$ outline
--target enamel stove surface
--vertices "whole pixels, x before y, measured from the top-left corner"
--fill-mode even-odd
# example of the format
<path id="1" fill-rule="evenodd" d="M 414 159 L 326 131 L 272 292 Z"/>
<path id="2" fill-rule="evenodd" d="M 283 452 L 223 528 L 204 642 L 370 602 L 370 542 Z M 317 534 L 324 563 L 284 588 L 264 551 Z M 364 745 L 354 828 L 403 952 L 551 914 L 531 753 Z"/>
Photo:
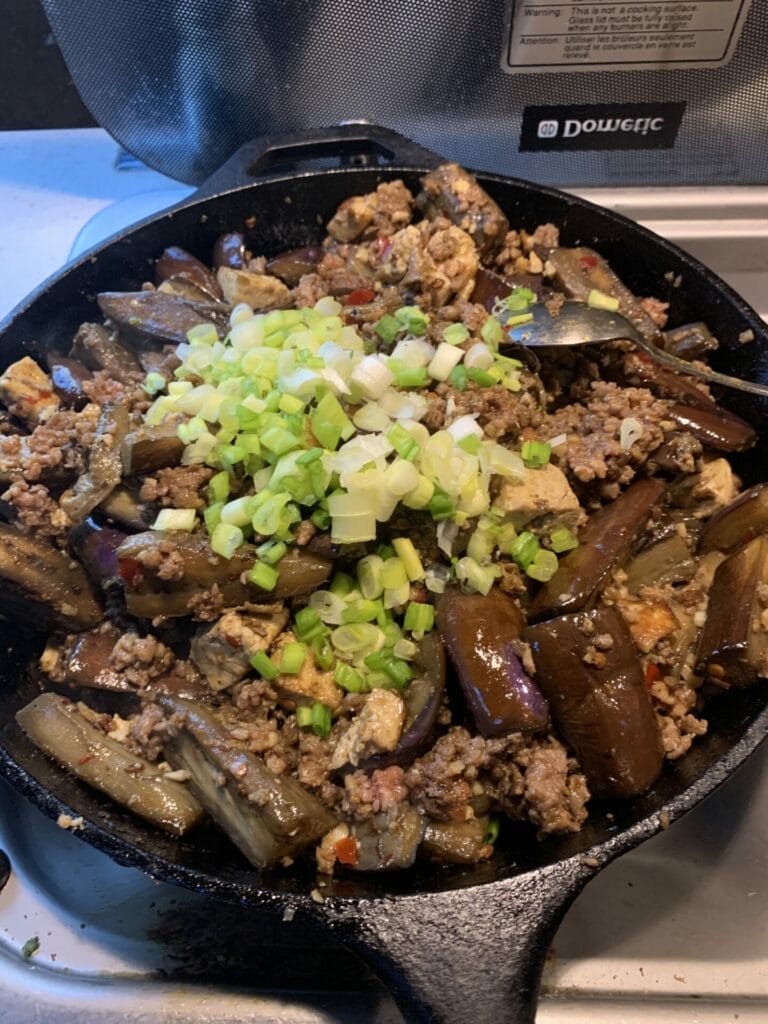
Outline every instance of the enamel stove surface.
<path id="1" fill-rule="evenodd" d="M 327 937 L 249 910 L 226 906 L 160 883 L 111 862 L 0 784 L 0 847 L 8 853 L 14 872 L 0 895 L 0 1024 L 182 1024 L 303 1024 L 401 1021 L 400 1015 L 380 985 L 357 960 Z M 577 899 L 558 932 L 546 971 L 537 1024 L 725 1024 L 768 1020 L 768 751 L 764 747 L 708 801 L 671 828 L 606 868 Z M 117 146 L 103 131 L 89 130 L 4 133 L 0 138 L 0 317 L 69 257 L 133 222 L 184 198 L 192 190 L 143 167 L 116 168 Z M 628 215 L 686 248 L 723 276 L 768 320 L 768 187 L 733 188 L 587 190 L 579 194 Z M 21 946 L 35 936 L 41 945 L 29 960 L 22 959 Z"/>

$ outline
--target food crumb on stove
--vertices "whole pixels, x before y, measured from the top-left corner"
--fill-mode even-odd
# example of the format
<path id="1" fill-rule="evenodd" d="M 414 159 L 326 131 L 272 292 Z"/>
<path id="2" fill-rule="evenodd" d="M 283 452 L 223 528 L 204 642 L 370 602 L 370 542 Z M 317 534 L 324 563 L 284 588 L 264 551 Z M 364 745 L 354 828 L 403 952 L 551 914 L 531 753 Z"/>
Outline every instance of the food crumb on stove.
<path id="1" fill-rule="evenodd" d="M 316 888 L 311 891 L 310 895 L 312 899 L 315 903 L 321 904 L 325 902 L 325 898 L 318 888 Z"/>
<path id="2" fill-rule="evenodd" d="M 754 341 L 755 337 L 753 330 L 749 329 L 741 332 L 738 336 L 738 340 L 740 344 L 746 344 L 750 342 Z"/>
<path id="3" fill-rule="evenodd" d="M 669 812 L 665 810 L 661 810 L 659 814 L 659 823 L 662 829 L 665 830 L 669 828 L 671 823 Z"/>
<path id="4" fill-rule="evenodd" d="M 296 908 L 289 906 L 284 909 L 282 917 L 283 922 L 288 923 L 292 922 L 295 916 Z"/>
<path id="5" fill-rule="evenodd" d="M 33 936 L 24 943 L 21 950 L 21 954 L 24 959 L 30 959 L 32 955 L 38 951 L 40 947 L 40 941 L 38 936 Z"/>
<path id="6" fill-rule="evenodd" d="M 687 983 L 687 979 L 683 976 L 676 974 L 672 976 L 677 982 L 685 984 Z"/>
<path id="7" fill-rule="evenodd" d="M 74 817 L 66 813 L 60 813 L 56 822 L 59 828 L 76 831 L 85 827 L 84 820 L 81 816 Z"/>
<path id="8" fill-rule="evenodd" d="M 597 857 L 585 855 L 581 857 L 579 863 L 583 866 L 591 868 L 597 868 L 601 865 Z"/>

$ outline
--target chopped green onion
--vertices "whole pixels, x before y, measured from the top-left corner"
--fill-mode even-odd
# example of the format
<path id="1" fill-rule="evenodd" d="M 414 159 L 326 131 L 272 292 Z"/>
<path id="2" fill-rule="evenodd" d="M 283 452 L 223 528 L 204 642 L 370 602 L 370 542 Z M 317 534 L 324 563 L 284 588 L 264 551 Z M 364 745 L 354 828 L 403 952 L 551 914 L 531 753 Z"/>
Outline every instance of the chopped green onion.
<path id="1" fill-rule="evenodd" d="M 225 502 L 229 496 L 230 492 L 230 475 L 225 471 L 221 471 L 213 476 L 209 481 L 208 486 L 208 494 L 211 502 Z"/>
<path id="2" fill-rule="evenodd" d="M 364 599 L 375 599 L 380 598 L 384 588 L 382 576 L 383 560 L 379 555 L 367 555 L 358 562 L 356 568 L 359 587 Z"/>
<path id="3" fill-rule="evenodd" d="M 428 386 L 429 382 L 429 378 L 426 369 L 422 368 L 404 368 L 395 372 L 394 377 L 394 383 L 396 387 L 403 388 L 423 388 Z"/>
<path id="4" fill-rule="evenodd" d="M 383 666 L 383 670 L 395 686 L 399 689 L 403 689 L 414 677 L 414 672 L 408 662 L 402 659 L 389 656 L 391 657 L 386 658 Z"/>
<path id="5" fill-rule="evenodd" d="M 482 440 L 478 435 L 473 433 L 466 436 L 459 441 L 458 446 L 469 454 L 473 455 L 477 455 L 480 451 L 482 447 Z"/>
<path id="6" fill-rule="evenodd" d="M 416 458 L 419 454 L 421 450 L 420 446 L 415 440 L 410 432 L 400 423 L 396 421 L 387 433 L 387 439 L 393 446 L 397 452 L 402 458 L 410 461 Z"/>
<path id="7" fill-rule="evenodd" d="M 450 497 L 436 486 L 434 493 L 427 506 L 434 521 L 439 522 L 453 517 L 456 511 L 454 503 Z"/>
<path id="8" fill-rule="evenodd" d="M 395 556 L 395 554 L 393 546 L 381 544 L 377 547 L 376 554 L 384 561 Z"/>
<path id="9" fill-rule="evenodd" d="M 548 442 L 536 440 L 528 440 L 523 443 L 521 449 L 521 456 L 526 467 L 531 468 L 540 468 L 548 464 L 551 456 L 551 447 Z"/>
<path id="10" fill-rule="evenodd" d="M 399 638 L 393 646 L 393 653 L 396 658 L 407 660 L 412 660 L 417 654 L 419 649 L 417 644 L 405 638 Z"/>
<path id="11" fill-rule="evenodd" d="M 434 627 L 435 617 L 435 610 L 433 605 L 411 601 L 407 607 L 403 624 L 405 630 L 413 634 L 418 641 Z"/>
<path id="12" fill-rule="evenodd" d="M 383 671 L 373 671 L 366 674 L 365 681 L 366 689 L 370 690 L 377 689 L 394 689 L 398 688 L 392 682 L 389 676 Z"/>
<path id="13" fill-rule="evenodd" d="M 283 645 L 280 652 L 279 670 L 281 674 L 290 674 L 294 675 L 300 672 L 305 662 L 307 651 L 307 644 L 300 642 L 290 642 Z"/>
<path id="14" fill-rule="evenodd" d="M 24 960 L 30 959 L 34 953 L 38 951 L 40 947 L 40 941 L 38 936 L 33 936 L 24 943 L 21 949 L 21 954 Z"/>
<path id="15" fill-rule="evenodd" d="M 338 627 L 331 632 L 331 642 L 336 650 L 341 654 L 353 657 L 364 657 L 366 653 L 370 653 L 380 648 L 383 642 L 383 634 L 380 628 L 370 623 L 350 623 Z"/>
<path id="16" fill-rule="evenodd" d="M 253 496 L 244 496 L 228 502 L 222 507 L 221 518 L 222 522 L 237 526 L 242 528 L 250 523 L 252 515 Z"/>
<path id="17" fill-rule="evenodd" d="M 560 554 L 578 547 L 578 541 L 572 531 L 566 527 L 558 527 L 552 531 L 549 538 L 551 549 L 558 554 Z"/>
<path id="18" fill-rule="evenodd" d="M 497 817 L 491 817 L 485 834 L 483 838 L 483 845 L 493 845 L 496 841 L 498 837 L 500 829 L 500 819 Z"/>
<path id="19" fill-rule="evenodd" d="M 394 312 L 395 319 L 412 334 L 417 335 L 423 335 L 426 331 L 427 325 L 430 317 L 417 306 L 404 306 Z"/>
<path id="20" fill-rule="evenodd" d="M 327 635 L 327 629 L 318 614 L 313 608 L 305 607 L 297 612 L 295 616 L 293 630 L 298 639 L 303 642 L 307 642 L 324 635 Z"/>
<path id="21" fill-rule="evenodd" d="M 536 295 L 530 288 L 522 286 L 520 287 L 515 287 L 511 293 L 502 300 L 505 308 L 510 311 L 525 310 L 532 303 L 536 301 Z"/>
<path id="22" fill-rule="evenodd" d="M 357 582 L 352 576 L 344 572 L 339 571 L 334 574 L 329 587 L 330 592 L 340 598 L 346 598 L 357 590 Z"/>
<path id="23" fill-rule="evenodd" d="M 483 595 L 489 592 L 499 571 L 497 567 L 492 565 L 482 566 L 469 556 L 465 556 L 457 561 L 454 567 L 457 579 L 467 584 L 474 590 Z"/>
<path id="24" fill-rule="evenodd" d="M 476 367 L 472 367 L 467 370 L 467 375 L 470 380 L 482 387 L 488 387 L 497 383 L 494 377 L 487 372 Z"/>
<path id="25" fill-rule="evenodd" d="M 350 602 L 341 614 L 342 623 L 365 623 L 375 621 L 378 617 L 381 604 L 379 601 L 362 598 Z"/>
<path id="26" fill-rule="evenodd" d="M 303 411 L 305 403 L 295 395 L 283 394 L 280 399 L 279 406 L 280 410 L 288 414 L 296 413 Z"/>
<path id="27" fill-rule="evenodd" d="M 224 501 L 218 501 L 205 508 L 203 515 L 207 531 L 211 536 L 221 519 L 221 512 L 224 505 Z"/>
<path id="28" fill-rule="evenodd" d="M 249 661 L 252 667 L 266 680 L 272 680 L 279 675 L 279 669 L 264 651 L 258 651 L 250 657 Z"/>
<path id="29" fill-rule="evenodd" d="M 347 692 L 357 693 L 365 691 L 365 684 L 363 674 L 358 670 L 342 662 L 338 662 L 334 671 L 334 681 Z"/>
<path id="30" fill-rule="evenodd" d="M 216 526 L 211 537 L 210 543 L 212 550 L 223 558 L 230 559 L 236 550 L 244 541 L 244 535 L 242 529 L 236 526 L 222 522 L 219 522 Z"/>
<path id="31" fill-rule="evenodd" d="M 313 657 L 319 669 L 325 671 L 332 669 L 335 659 L 333 649 L 327 637 L 323 636 L 318 636 L 313 639 L 311 643 Z"/>
<path id="32" fill-rule="evenodd" d="M 531 322 L 533 319 L 533 314 L 529 313 L 518 313 L 507 318 L 505 325 L 508 328 L 522 325 Z"/>
<path id="33" fill-rule="evenodd" d="M 410 538 L 395 538 L 392 543 L 396 553 L 404 567 L 408 580 L 412 582 L 422 580 L 425 574 L 421 560 L 415 546 Z M 392 584 L 385 581 L 385 586 L 389 587 L 397 584 Z"/>
<path id="34" fill-rule="evenodd" d="M 143 390 L 149 395 L 153 396 L 159 392 L 165 390 L 167 381 L 165 377 L 161 374 L 156 372 L 149 372 L 142 385 Z"/>
<path id="35" fill-rule="evenodd" d="M 481 337 L 487 344 L 497 348 L 502 342 L 504 338 L 503 330 L 500 323 L 493 316 L 489 316 L 482 328 L 480 332 Z"/>
<path id="36" fill-rule="evenodd" d="M 316 407 L 309 417 L 313 434 L 323 447 L 329 450 L 335 450 L 340 439 L 348 440 L 355 433 L 355 428 L 341 405 L 332 393 L 329 392 L 321 398 Z"/>
<path id="37" fill-rule="evenodd" d="M 587 296 L 586 303 L 589 307 L 593 308 L 606 310 L 614 312 L 618 310 L 620 306 L 620 300 L 597 289 L 591 289 Z"/>
<path id="38" fill-rule="evenodd" d="M 532 562 L 540 548 L 539 541 L 533 533 L 526 531 L 519 535 L 510 547 L 510 554 L 514 561 L 525 571 Z"/>
<path id="39" fill-rule="evenodd" d="M 468 375 L 467 369 L 462 363 L 453 368 L 449 376 L 449 382 L 452 387 L 459 391 L 464 391 L 467 385 Z"/>
<path id="40" fill-rule="evenodd" d="M 309 728 L 312 723 L 312 707 L 308 705 L 300 705 L 296 711 L 296 721 L 299 728 Z"/>
<path id="41" fill-rule="evenodd" d="M 385 589 L 396 589 L 408 583 L 408 577 L 405 565 L 400 558 L 395 556 L 387 559 L 382 566 L 382 582 Z"/>
<path id="42" fill-rule="evenodd" d="M 296 464 L 304 466 L 309 465 L 322 457 L 324 450 L 318 447 L 314 447 L 305 451 L 296 458 Z"/>
<path id="43" fill-rule="evenodd" d="M 466 341 L 470 335 L 469 331 L 463 323 L 453 323 L 443 329 L 442 336 L 445 342 L 452 345 L 459 345 Z"/>
<path id="44" fill-rule="evenodd" d="M 548 582 L 555 574 L 558 568 L 558 562 L 557 555 L 552 551 L 540 548 L 536 553 L 533 559 L 525 569 L 527 576 L 540 582 Z"/>
<path id="45" fill-rule="evenodd" d="M 312 704 L 311 715 L 311 726 L 316 735 L 322 738 L 326 738 L 330 734 L 332 722 L 332 717 L 330 709 L 318 702 Z"/>
<path id="46" fill-rule="evenodd" d="M 165 508 L 159 511 L 154 522 L 151 527 L 152 530 L 167 531 L 179 531 L 190 532 L 194 528 L 196 520 L 196 510 L 192 508 L 187 509 Z"/>
<path id="47" fill-rule="evenodd" d="M 395 338 L 402 328 L 399 321 L 389 314 L 385 314 L 376 324 L 374 329 L 379 338 L 386 344 L 393 342 Z"/>
<path id="48" fill-rule="evenodd" d="M 269 541 L 257 547 L 256 552 L 260 560 L 270 566 L 274 565 L 286 555 L 287 551 L 287 545 L 282 541 Z"/>
<path id="49" fill-rule="evenodd" d="M 278 570 L 264 562 L 257 561 L 249 572 L 248 577 L 249 582 L 266 591 L 270 591 L 275 588 L 279 575 Z"/>

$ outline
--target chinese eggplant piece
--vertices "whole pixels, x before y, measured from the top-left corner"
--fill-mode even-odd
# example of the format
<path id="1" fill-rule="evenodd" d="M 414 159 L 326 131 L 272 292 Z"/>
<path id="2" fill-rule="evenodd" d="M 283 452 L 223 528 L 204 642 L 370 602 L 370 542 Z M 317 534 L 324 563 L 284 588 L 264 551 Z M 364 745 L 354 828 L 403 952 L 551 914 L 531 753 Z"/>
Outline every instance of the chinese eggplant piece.
<path id="1" fill-rule="evenodd" d="M 768 538 L 762 535 L 729 556 L 716 570 L 710 594 L 706 621 L 699 642 L 696 667 L 719 685 L 741 687 L 751 685 L 761 674 L 765 676 L 768 660 Z"/>
<path id="2" fill-rule="evenodd" d="M 333 816 L 323 804 L 292 778 L 273 774 L 259 757 L 234 749 L 227 733 L 208 710 L 201 705 L 181 699 L 161 697 L 159 702 L 170 717 L 171 737 L 164 750 L 167 760 L 176 768 L 190 771 L 190 787 L 211 816 L 256 868 L 265 868 L 296 854 L 319 838 L 335 824 Z"/>
<path id="3" fill-rule="evenodd" d="M 491 590 L 487 596 L 463 593 L 460 589 L 453 587 L 446 590 L 439 601 L 437 619 L 439 628 L 479 732 L 486 737 L 502 736 L 514 731 L 532 732 L 545 727 L 548 717 L 547 703 L 541 692 L 524 670 L 512 644 L 521 637 L 524 626 L 523 615 L 518 605 L 499 590 Z"/>
<path id="4" fill-rule="evenodd" d="M 605 582 L 610 572 L 621 565 L 628 556 L 650 517 L 651 511 L 665 489 L 664 481 L 648 479 L 634 483 L 612 503 L 603 507 L 593 514 L 579 535 L 579 547 L 562 559 L 553 577 L 541 587 L 530 608 L 530 618 L 535 620 L 565 612 L 574 612 L 586 606 L 599 586 Z"/>
<path id="5" fill-rule="evenodd" d="M 572 747 L 586 775 L 592 792 L 597 796 L 623 798 L 638 795 L 649 788 L 661 773 L 663 755 L 658 725 L 645 683 L 643 671 L 628 628 L 621 615 L 613 607 L 601 607 L 592 611 L 564 616 L 529 627 L 524 638 L 530 643 L 536 668 L 536 681 L 548 699 L 553 717 L 561 733 Z M 593 646 L 593 637 L 610 637 L 610 646 L 601 652 Z"/>
<path id="6" fill-rule="evenodd" d="M 17 713 L 16 719 L 23 730 L 37 746 L 78 778 L 105 793 L 118 803 L 164 830 L 181 836 L 202 819 L 202 809 L 188 789 L 180 782 L 165 778 L 156 766 L 140 757 L 90 723 L 68 699 L 52 693 L 43 693 Z"/>

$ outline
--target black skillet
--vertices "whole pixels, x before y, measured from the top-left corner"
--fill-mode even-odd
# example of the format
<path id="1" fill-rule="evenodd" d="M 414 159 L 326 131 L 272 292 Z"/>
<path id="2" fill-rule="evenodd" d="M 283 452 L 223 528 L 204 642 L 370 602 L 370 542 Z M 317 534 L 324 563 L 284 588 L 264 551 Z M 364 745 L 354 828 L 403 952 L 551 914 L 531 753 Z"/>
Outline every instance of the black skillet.
<path id="1" fill-rule="evenodd" d="M 580 834 L 536 842 L 531 828 L 510 828 L 502 837 L 495 861 L 470 868 L 418 865 L 409 872 L 374 876 L 343 875 L 319 890 L 323 903 L 309 896 L 318 881 L 310 866 L 259 874 L 249 867 L 224 837 L 210 830 L 177 841 L 153 830 L 70 777 L 33 748 L 15 725 L 14 713 L 38 691 L 25 667 L 36 645 L 7 626 L 0 640 L 7 653 L 0 668 L 0 772 L 53 818 L 63 811 L 84 815 L 86 825 L 77 834 L 118 861 L 160 879 L 246 905 L 294 914 L 332 929 L 337 938 L 358 952 L 388 985 L 407 1020 L 448 1023 L 532 1022 L 543 963 L 552 937 L 569 904 L 600 868 L 674 821 L 711 792 L 754 750 L 768 731 L 766 686 L 729 693 L 708 705 L 709 731 L 681 761 L 669 764 L 654 790 L 631 802 L 593 804 L 589 822 Z M 372 190 L 379 181 L 401 177 L 416 192 L 419 176 L 439 158 L 391 132 L 370 126 L 351 125 L 308 136 L 268 138 L 244 146 L 194 197 L 99 246 L 40 287 L 0 327 L 4 365 L 40 347 L 66 349 L 79 323 L 99 316 L 93 297 L 100 290 L 131 290 L 152 274 L 152 262 L 168 244 L 179 244 L 209 263 L 215 237 L 224 232 L 244 228 L 251 250 L 269 255 L 321 238 L 325 223 L 343 198 Z M 712 362 L 718 368 L 755 380 L 768 381 L 768 331 L 754 312 L 725 284 L 690 256 L 621 216 L 568 195 L 514 179 L 480 175 L 480 181 L 506 212 L 512 225 L 531 229 L 546 220 L 559 224 L 564 245 L 587 244 L 602 253 L 634 292 L 668 300 L 673 325 L 703 319 L 722 343 Z M 768 447 L 768 403 L 736 393 L 722 396 L 723 404 L 750 420 L 760 431 L 760 444 L 737 465 L 747 483 L 768 477 L 762 468 Z M 326 169 L 275 174 L 307 158 Z M 738 334 L 753 330 L 755 341 L 739 345 Z"/>

